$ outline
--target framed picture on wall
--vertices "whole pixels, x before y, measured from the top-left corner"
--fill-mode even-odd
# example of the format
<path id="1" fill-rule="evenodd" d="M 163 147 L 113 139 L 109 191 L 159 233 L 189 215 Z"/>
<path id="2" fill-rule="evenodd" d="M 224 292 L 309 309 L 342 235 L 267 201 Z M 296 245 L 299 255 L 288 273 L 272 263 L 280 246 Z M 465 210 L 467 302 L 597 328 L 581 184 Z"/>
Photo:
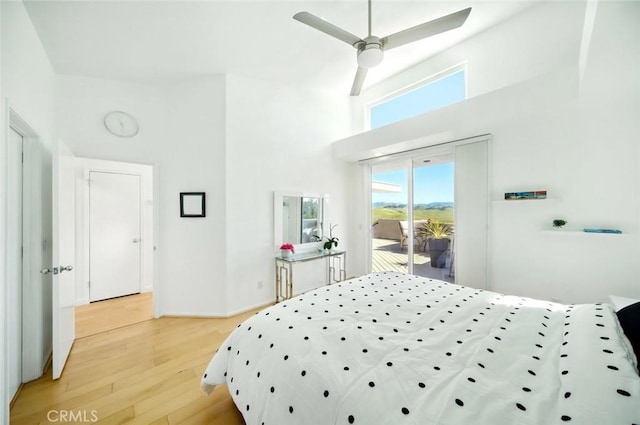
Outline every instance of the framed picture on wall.
<path id="1" fill-rule="evenodd" d="M 180 192 L 180 217 L 206 217 L 206 212 L 205 205 L 206 205 L 204 192 Z"/>

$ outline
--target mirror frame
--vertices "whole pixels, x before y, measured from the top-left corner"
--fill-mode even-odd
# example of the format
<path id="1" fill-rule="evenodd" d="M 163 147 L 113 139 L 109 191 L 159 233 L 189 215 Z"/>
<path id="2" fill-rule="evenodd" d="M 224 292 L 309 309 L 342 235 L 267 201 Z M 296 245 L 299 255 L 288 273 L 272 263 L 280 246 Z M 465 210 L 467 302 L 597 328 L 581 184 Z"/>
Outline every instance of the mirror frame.
<path id="1" fill-rule="evenodd" d="M 274 250 L 279 253 L 280 247 L 285 241 L 282 240 L 283 224 L 283 212 L 282 205 L 284 197 L 309 198 L 320 198 L 322 201 L 322 214 L 320 218 L 320 222 L 323 227 L 326 215 L 327 217 L 328 196 L 317 193 L 299 192 L 274 191 Z M 311 242 L 309 243 L 300 243 L 294 244 L 296 251 L 300 250 L 301 251 L 313 250 L 320 246 L 322 242 Z"/>

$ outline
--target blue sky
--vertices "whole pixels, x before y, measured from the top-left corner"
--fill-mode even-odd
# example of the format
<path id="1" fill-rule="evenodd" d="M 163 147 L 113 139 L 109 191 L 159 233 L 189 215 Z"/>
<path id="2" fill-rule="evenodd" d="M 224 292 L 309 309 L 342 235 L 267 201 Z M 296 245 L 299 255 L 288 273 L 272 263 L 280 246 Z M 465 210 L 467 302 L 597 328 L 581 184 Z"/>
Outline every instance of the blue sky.
<path id="1" fill-rule="evenodd" d="M 372 129 L 376 128 L 436 109 L 461 101 L 465 99 L 465 75 L 464 71 L 460 71 L 408 92 L 372 107 L 370 111 L 370 120 Z"/>
<path id="2" fill-rule="evenodd" d="M 371 129 L 376 128 L 461 101 L 465 99 L 465 76 L 464 71 L 459 71 L 450 75 L 372 107 L 370 111 Z M 453 202 L 454 195 L 453 178 L 453 163 L 447 163 L 417 168 L 414 168 L 414 203 Z M 402 193 L 372 193 L 372 202 L 407 203 L 407 179 L 406 170 L 393 171 L 373 174 L 373 180 L 398 185 L 402 188 Z"/>
<path id="3" fill-rule="evenodd" d="M 436 202 L 454 202 L 454 180 L 453 176 L 454 168 L 454 163 L 443 163 L 443 164 L 414 168 L 414 188 L 415 196 L 414 203 L 417 204 Z M 407 203 L 407 173 L 405 169 L 400 170 L 373 174 L 372 180 L 380 182 L 391 183 L 399 186 L 403 189 L 401 193 L 372 193 L 372 202 L 376 202 Z"/>

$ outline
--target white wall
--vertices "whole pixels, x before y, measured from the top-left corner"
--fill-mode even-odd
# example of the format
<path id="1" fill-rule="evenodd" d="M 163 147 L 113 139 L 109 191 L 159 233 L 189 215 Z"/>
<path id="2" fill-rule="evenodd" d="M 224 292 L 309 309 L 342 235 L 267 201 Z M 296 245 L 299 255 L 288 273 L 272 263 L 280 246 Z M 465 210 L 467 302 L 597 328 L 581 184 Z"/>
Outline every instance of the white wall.
<path id="1" fill-rule="evenodd" d="M 639 34 L 640 4 L 631 2 L 604 2 L 599 4 L 590 44 L 584 76 L 579 87 L 580 39 L 560 25 L 542 25 L 546 35 L 539 38 L 536 32 L 521 36 L 530 44 L 535 41 L 549 43 L 535 50 L 520 49 L 518 32 L 506 31 L 511 25 L 498 26 L 475 39 L 444 52 L 436 62 L 445 57 L 463 57 L 473 43 L 473 57 L 493 54 L 494 46 L 489 40 L 510 39 L 514 42 L 503 55 L 507 69 L 522 58 L 538 68 L 516 85 L 517 77 L 505 78 L 501 71 L 502 61 L 494 64 L 496 71 L 485 75 L 484 94 L 458 104 L 394 125 L 338 142 L 334 147 L 337 154 L 352 158 L 360 151 L 363 155 L 384 147 L 383 138 L 396 141 L 394 148 L 430 144 L 487 133 L 492 133 L 491 200 L 498 201 L 506 191 L 547 189 L 554 200 L 513 204 L 492 201 L 490 233 L 490 290 L 563 301 L 567 303 L 605 301 L 610 293 L 640 299 L 640 275 L 636 259 L 640 253 L 639 149 L 637 139 L 640 129 L 640 53 Z M 556 6 L 570 22 L 584 18 L 584 4 L 547 3 L 520 16 L 519 26 L 529 27 L 541 21 L 540 9 L 552 16 Z M 569 228 L 598 227 L 616 227 L 626 232 L 623 237 L 546 232 L 554 218 L 567 218 Z M 555 51 L 555 45 L 565 45 L 564 37 L 570 37 L 567 63 Z M 407 137 L 394 139 L 393 134 L 402 134 Z M 469 59 L 469 74 L 475 72 Z M 545 50 L 550 50 L 549 63 Z"/>
<path id="2" fill-rule="evenodd" d="M 3 295 L 7 284 L 4 273 L 4 263 L 6 248 L 6 186 L 6 130 L 8 126 L 8 107 L 12 108 L 16 114 L 38 134 L 42 154 L 37 165 L 43 167 L 43 186 L 45 190 L 38 206 L 33 207 L 42 210 L 42 239 L 51 240 L 50 209 L 50 179 L 45 180 L 46 170 L 50 170 L 50 142 L 55 134 L 53 115 L 53 72 L 39 39 L 21 2 L 2 2 L 0 6 L 1 24 L 1 89 L 3 106 L 0 151 L 1 164 L 0 169 L 0 238 L 3 242 L 0 251 L 0 268 L 3 272 L 0 276 L 0 285 Z M 37 294 L 38 302 L 42 306 L 42 310 L 28 319 L 38 321 L 34 326 L 40 328 L 41 340 L 33 342 L 38 352 L 34 357 L 38 359 L 42 369 L 51 349 L 51 277 L 40 278 L 37 286 L 41 292 Z M 5 363 L 6 344 L 5 333 L 0 331 L 0 359 L 2 359 L 0 370 L 0 382 L 6 386 L 6 367 L 16 367 Z M 8 422 L 8 404 L 6 387 L 3 386 L 0 404 L 0 423 Z M 7 322 L 4 296 L 0 296 L 0 317 L 3 331 Z M 50 266 L 51 252 L 47 244 L 47 249 L 42 253 L 43 257 L 49 264 L 35 265 L 35 267 Z"/>
<path id="3" fill-rule="evenodd" d="M 333 98 L 291 86 L 278 86 L 236 75 L 227 77 L 227 146 L 226 150 L 227 214 L 226 244 L 227 250 L 228 313 L 267 303 L 274 299 L 274 262 L 275 246 L 273 231 L 273 191 L 322 193 L 329 196 L 325 213 L 325 221 L 339 224 L 334 233 L 340 238 L 340 248 L 353 249 L 349 242 L 349 184 L 349 165 L 332 157 L 331 142 L 347 134 L 351 127 L 347 96 Z M 294 282 L 297 288 L 311 289 L 324 283 L 323 261 L 296 266 Z"/>
<path id="4" fill-rule="evenodd" d="M 349 172 L 347 164 L 332 158 L 331 141 L 346 134 L 351 125 L 346 95 L 335 99 L 287 86 L 278 87 L 262 81 L 228 75 L 151 85 L 66 76 L 58 77 L 57 108 L 61 135 L 76 155 L 92 158 L 154 164 L 157 248 L 155 259 L 160 309 L 158 315 L 224 315 L 271 302 L 274 292 L 273 192 L 278 190 L 326 193 L 330 196 L 327 220 L 340 225 L 337 232 L 344 246 L 348 247 L 347 215 L 349 187 L 343 185 Z M 103 114 L 112 109 L 126 110 L 140 121 L 140 133 L 131 139 L 119 139 L 107 134 L 102 124 Z M 207 196 L 207 218 L 179 218 L 179 193 L 186 191 L 205 191 Z M 300 288 L 314 287 L 324 282 L 323 270 L 308 266 L 306 273 L 297 272 Z M 312 277 L 304 281 L 304 274 Z"/>
<path id="5" fill-rule="evenodd" d="M 61 135 L 77 156 L 154 165 L 156 242 L 155 263 L 157 314 L 218 315 L 225 312 L 225 281 L 219 277 L 224 276 L 226 268 L 224 246 L 225 210 L 215 205 L 225 198 L 224 116 L 225 92 L 225 78 L 220 76 L 154 85 L 80 77 L 60 76 L 57 80 L 57 114 Z M 112 110 L 123 110 L 132 114 L 140 123 L 140 131 L 135 137 L 124 139 L 110 135 L 103 126 L 104 114 Z M 179 218 L 179 192 L 202 191 L 207 194 L 207 218 Z"/>
<path id="6" fill-rule="evenodd" d="M 327 220 L 341 224 L 337 231 L 346 247 L 349 239 L 346 213 L 349 198 L 342 184 L 349 169 L 345 163 L 332 158 L 331 141 L 346 134 L 351 125 L 346 96 L 334 99 L 295 88 L 274 86 L 266 82 L 228 75 L 151 85 L 66 76 L 58 77 L 57 108 L 61 135 L 77 156 L 154 164 L 157 248 L 155 259 L 160 309 L 158 315 L 225 315 L 269 302 L 274 298 L 273 192 L 278 190 L 328 193 L 330 197 Z M 109 135 L 102 125 L 103 114 L 112 109 L 126 110 L 140 121 L 140 133 L 131 139 L 119 139 Z M 207 218 L 179 218 L 179 191 L 205 191 L 207 198 Z M 323 270 L 312 269 L 297 275 L 301 289 L 324 283 Z M 301 278 L 306 274 L 311 276 L 307 282 Z"/>
<path id="7" fill-rule="evenodd" d="M 173 84 L 168 89 L 168 137 L 164 141 L 162 161 L 157 171 L 159 227 L 158 275 L 161 285 L 162 306 L 165 314 L 204 315 L 223 315 L 226 308 L 226 290 L 228 283 L 224 278 L 227 269 L 226 236 L 225 228 L 229 219 L 224 206 L 226 197 L 225 128 L 225 76 L 216 76 Z M 206 218 L 179 218 L 179 192 L 194 192 L 206 192 Z"/>

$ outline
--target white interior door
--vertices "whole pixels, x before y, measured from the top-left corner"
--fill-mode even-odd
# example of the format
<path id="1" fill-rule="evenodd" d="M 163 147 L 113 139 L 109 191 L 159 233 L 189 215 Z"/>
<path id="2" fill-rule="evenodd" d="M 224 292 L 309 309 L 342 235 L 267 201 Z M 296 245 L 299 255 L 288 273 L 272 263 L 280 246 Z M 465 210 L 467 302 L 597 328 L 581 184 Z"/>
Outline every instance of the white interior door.
<path id="1" fill-rule="evenodd" d="M 7 235 L 8 248 L 7 253 L 7 267 L 8 301 L 7 305 L 8 321 L 8 357 L 9 401 L 14 396 L 22 381 L 22 282 L 22 244 L 23 240 L 22 223 L 22 194 L 23 190 L 22 167 L 23 136 L 10 127 L 7 153 L 8 157 L 7 165 L 8 179 L 7 201 L 8 209 L 7 214 L 8 218 Z"/>
<path id="2" fill-rule="evenodd" d="M 89 224 L 90 252 L 90 302 L 141 292 L 141 251 L 140 247 L 141 223 L 141 183 L 139 175 L 123 174 L 91 171 L 90 176 Z"/>
<path id="3" fill-rule="evenodd" d="M 63 142 L 54 143 L 52 159 L 52 181 L 53 185 L 52 200 L 53 243 L 52 247 L 53 269 L 52 290 L 53 360 L 53 380 L 60 377 L 75 338 L 75 274 L 72 270 L 75 257 L 75 183 L 74 156 Z"/>

